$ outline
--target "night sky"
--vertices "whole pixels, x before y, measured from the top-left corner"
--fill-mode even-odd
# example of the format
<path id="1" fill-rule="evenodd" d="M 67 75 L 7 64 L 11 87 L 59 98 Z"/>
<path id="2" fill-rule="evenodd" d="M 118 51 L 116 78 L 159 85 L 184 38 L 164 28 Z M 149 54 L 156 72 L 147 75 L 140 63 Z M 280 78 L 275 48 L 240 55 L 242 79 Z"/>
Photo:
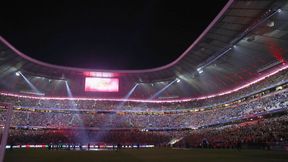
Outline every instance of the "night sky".
<path id="1" fill-rule="evenodd" d="M 32 4 L 5 5 L 1 5 L 0 10 L 0 34 L 14 46 L 25 54 L 36 59 L 53 64 L 76 67 L 104 69 L 139 69 L 159 67 L 167 64 L 171 62 L 181 55 L 193 42 L 216 16 L 227 2 L 227 0 L 200 1 L 188 0 L 182 1 L 152 0 L 120 1 L 104 0 L 85 4 L 73 3 L 70 1 L 64 1 L 53 4 L 41 2 L 36 4 L 32 8 Z"/>

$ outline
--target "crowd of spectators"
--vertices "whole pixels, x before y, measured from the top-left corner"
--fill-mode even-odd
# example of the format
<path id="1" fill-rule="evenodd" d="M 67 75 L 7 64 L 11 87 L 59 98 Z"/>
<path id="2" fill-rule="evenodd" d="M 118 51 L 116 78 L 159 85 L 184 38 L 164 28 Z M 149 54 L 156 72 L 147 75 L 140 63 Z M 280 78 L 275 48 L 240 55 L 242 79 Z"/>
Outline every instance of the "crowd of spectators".
<path id="1" fill-rule="evenodd" d="M 183 147 L 196 147 L 219 148 L 235 148 L 239 147 L 239 144 L 244 145 L 255 145 L 263 147 L 265 149 L 269 149 L 269 146 L 275 144 L 284 143 L 288 144 L 288 114 L 277 117 L 269 118 L 265 119 L 265 118 L 239 124 L 235 124 L 216 128 L 207 128 L 193 131 L 180 142 L 176 145 Z M 205 142 L 208 145 L 204 146 Z"/>
<path id="2" fill-rule="evenodd" d="M 49 142 L 54 142 L 75 143 L 77 138 L 84 133 L 88 142 L 98 140 L 99 134 L 103 134 L 99 139 L 103 142 L 121 143 L 125 142 L 150 143 L 161 145 L 168 142 L 174 138 L 190 135 L 182 140 L 188 146 L 198 147 L 204 144 L 205 146 L 216 147 L 221 143 L 221 147 L 233 147 L 240 143 L 247 143 L 251 142 L 264 143 L 275 141 L 287 140 L 287 115 L 277 118 L 266 119 L 250 125 L 235 124 L 230 127 L 218 127 L 206 128 L 217 125 L 223 125 L 257 116 L 261 117 L 266 114 L 272 114 L 276 112 L 287 112 L 288 102 L 288 86 L 286 82 L 288 77 L 287 71 L 283 71 L 247 88 L 238 91 L 229 95 L 196 101 L 168 103 L 143 103 L 133 102 L 121 103 L 117 101 L 77 100 L 47 99 L 12 96 L 4 95 L 0 95 L 0 102 L 7 103 L 14 105 L 12 122 L 9 141 L 13 143 L 33 142 L 38 143 L 42 141 Z M 0 105 L 0 124 L 4 124 L 7 110 Z M 112 130 L 119 130 L 115 132 Z"/>
<path id="3" fill-rule="evenodd" d="M 19 108 L 14 110 L 12 123 L 11 125 L 15 127 L 39 127 L 62 128 L 78 127 L 101 128 L 137 128 L 141 129 L 166 128 L 192 128 L 192 129 L 239 120 L 252 116 L 259 115 L 276 111 L 283 111 L 287 110 L 288 100 L 288 89 L 274 92 L 266 95 L 241 102 L 239 102 L 220 108 L 213 108 L 201 111 L 168 111 L 164 112 L 158 111 L 157 112 L 137 111 L 105 112 L 93 111 L 78 111 L 71 109 L 64 110 L 42 109 Z M 1 123 L 4 123 L 6 112 L 3 108 L 0 112 L 0 119 Z"/>
<path id="4" fill-rule="evenodd" d="M 284 115 L 265 118 L 259 118 L 255 120 L 243 122 L 241 123 L 215 127 L 192 130 L 181 130 L 173 131 L 169 130 L 153 131 L 142 131 L 138 129 L 108 130 L 88 130 L 66 129 L 10 129 L 9 134 L 8 144 L 12 145 L 27 144 L 73 144 L 77 145 L 90 143 L 91 144 L 108 144 L 113 145 L 121 143 L 123 145 L 142 144 L 152 144 L 156 146 L 172 146 L 167 144 L 172 140 L 182 137 L 185 137 L 175 144 L 173 144 L 174 147 L 215 148 L 238 148 L 240 143 L 241 146 L 247 145 L 256 145 L 261 147 L 267 149 L 272 145 L 280 143 L 288 143 L 288 113 Z"/>

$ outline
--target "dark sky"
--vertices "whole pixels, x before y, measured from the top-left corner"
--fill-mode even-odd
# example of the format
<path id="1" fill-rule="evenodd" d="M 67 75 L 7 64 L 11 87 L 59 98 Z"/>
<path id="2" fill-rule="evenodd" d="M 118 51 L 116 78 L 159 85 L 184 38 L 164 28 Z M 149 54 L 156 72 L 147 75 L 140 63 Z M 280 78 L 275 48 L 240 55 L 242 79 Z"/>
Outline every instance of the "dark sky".
<path id="1" fill-rule="evenodd" d="M 139 69 L 159 67 L 167 64 L 171 62 L 181 55 L 193 42 L 215 17 L 227 2 L 227 0 L 214 0 L 210 1 L 204 0 L 197 1 L 191 0 L 178 1 L 156 0 L 141 0 L 117 1 L 108 0 L 96 1 L 92 3 L 81 4 L 68 1 L 60 1 L 56 4 L 51 4 L 42 2 L 35 4 L 18 4 L 1 5 L 0 10 L 0 34 L 19 50 L 28 55 L 36 59 L 53 64 L 76 67 L 104 69 Z"/>

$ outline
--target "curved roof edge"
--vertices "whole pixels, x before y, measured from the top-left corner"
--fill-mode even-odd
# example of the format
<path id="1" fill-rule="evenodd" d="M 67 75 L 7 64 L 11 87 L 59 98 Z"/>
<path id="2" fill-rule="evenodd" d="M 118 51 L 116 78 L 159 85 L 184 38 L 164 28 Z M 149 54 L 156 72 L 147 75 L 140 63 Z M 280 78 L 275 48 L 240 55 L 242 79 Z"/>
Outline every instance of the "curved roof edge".
<path id="1" fill-rule="evenodd" d="M 126 73 L 140 73 L 153 72 L 163 70 L 168 68 L 171 67 L 177 63 L 192 50 L 193 46 L 194 48 L 198 43 L 208 32 L 216 23 L 222 16 L 231 5 L 234 1 L 235 0 L 229 0 L 218 14 L 213 20 L 199 36 L 177 59 L 170 63 L 166 65 L 154 68 L 137 70 L 108 70 L 100 69 L 80 68 L 66 66 L 63 66 L 46 63 L 30 57 L 24 54 L 18 50 L 0 35 L 0 41 L 10 48 L 13 51 L 18 55 L 23 58 L 33 63 L 47 67 L 48 67 L 65 70 L 71 70 L 80 72 L 89 71 L 96 71 L 107 72 Z"/>

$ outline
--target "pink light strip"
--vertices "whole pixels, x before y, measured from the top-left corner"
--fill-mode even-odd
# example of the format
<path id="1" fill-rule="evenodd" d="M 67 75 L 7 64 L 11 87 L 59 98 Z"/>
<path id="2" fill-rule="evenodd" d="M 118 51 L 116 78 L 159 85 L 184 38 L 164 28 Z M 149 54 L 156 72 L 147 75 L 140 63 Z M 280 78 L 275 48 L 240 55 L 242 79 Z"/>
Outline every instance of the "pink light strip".
<path id="1" fill-rule="evenodd" d="M 132 102 L 153 103 L 165 103 L 182 102 L 186 102 L 196 100 L 200 100 L 221 96 L 235 92 L 236 92 L 249 86 L 256 83 L 261 81 L 268 77 L 269 77 L 278 73 L 279 72 L 288 68 L 288 66 L 287 64 L 283 64 L 283 66 L 271 72 L 266 75 L 260 77 L 248 83 L 235 88 L 234 89 L 215 94 L 207 96 L 198 97 L 194 98 L 177 99 L 169 100 L 151 100 L 131 99 L 122 99 L 102 98 L 86 98 L 78 97 L 80 98 L 75 97 L 71 98 L 67 97 L 46 97 L 32 96 L 22 95 L 11 93 L 0 92 L 0 95 L 7 96 L 17 97 L 24 98 L 34 99 L 49 100 L 79 100 L 106 101 L 117 101 L 124 102 L 122 101 L 129 102 L 127 101 Z"/>

